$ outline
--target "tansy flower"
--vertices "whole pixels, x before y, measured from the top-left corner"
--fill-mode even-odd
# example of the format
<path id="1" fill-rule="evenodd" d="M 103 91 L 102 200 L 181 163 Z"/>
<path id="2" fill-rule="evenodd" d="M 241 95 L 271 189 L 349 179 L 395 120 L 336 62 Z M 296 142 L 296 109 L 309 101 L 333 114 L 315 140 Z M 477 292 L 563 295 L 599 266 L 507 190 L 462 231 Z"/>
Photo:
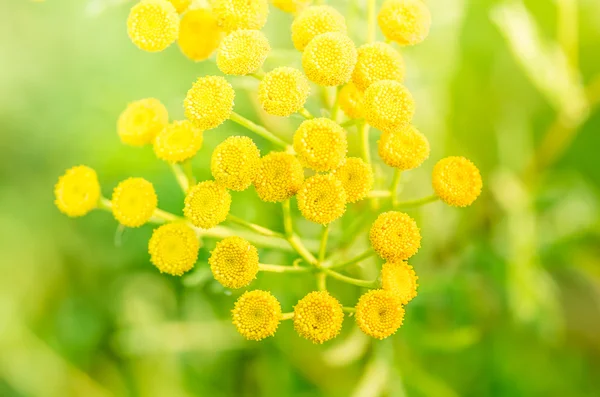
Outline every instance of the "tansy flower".
<path id="1" fill-rule="evenodd" d="M 331 174 L 318 174 L 307 179 L 298 192 L 297 198 L 299 210 L 306 219 L 319 224 L 326 225 L 341 217 L 344 213 L 346 209 L 346 194 L 342 182 Z"/>
<path id="2" fill-rule="evenodd" d="M 131 9 L 127 22 L 128 34 L 133 43 L 141 49 L 150 52 L 156 52 L 164 50 L 177 39 L 179 27 L 179 17 L 174 5 L 165 0 L 142 0 Z"/>
<path id="3" fill-rule="evenodd" d="M 357 89 L 353 83 L 348 83 L 342 87 L 339 93 L 339 103 L 340 107 L 347 117 L 353 119 L 360 119 L 364 117 L 363 106 L 363 93 Z"/>
<path id="4" fill-rule="evenodd" d="M 199 241 L 193 229 L 189 226 L 183 223 L 171 223 L 160 226 L 154 230 L 148 246 L 151 262 L 163 273 L 180 276 L 191 269 L 196 262 L 200 245 Z"/>
<path id="5" fill-rule="evenodd" d="M 400 82 L 389 80 L 384 80 L 371 84 L 364 93 L 364 109 L 366 121 L 372 126 L 382 131 L 390 131 L 399 129 L 410 123 L 415 113 L 415 105 L 414 100 L 410 92 Z"/>
<path id="6" fill-rule="evenodd" d="M 295 133 L 293 141 L 293 146 L 301 162 L 306 166 L 318 171 L 329 171 L 339 166 L 344 159 L 347 151 L 347 143 L 346 132 L 341 126 L 330 119 L 326 118 L 314 118 L 303 122 L 298 128 Z"/>
<path id="7" fill-rule="evenodd" d="M 392 80 L 402 82 L 404 78 L 405 68 L 403 60 L 399 52 L 389 45 L 380 41 L 375 43 L 369 43 L 362 46 L 357 49 L 357 62 L 352 75 L 352 80 L 359 90 L 363 91 L 375 82 L 383 80 Z"/>
<path id="8" fill-rule="evenodd" d="M 334 338 L 339 334 L 342 324 L 344 316 L 342 306 L 338 300 L 333 297 L 326 291 L 319 291 L 310 293 L 300 300 L 294 308 L 294 327 L 300 336 L 311 341 L 317 345 Z"/>
<path id="9" fill-rule="evenodd" d="M 253 184 L 260 199 L 267 202 L 280 202 L 288 199 L 295 195 L 302 185 L 304 178 L 304 171 L 298 159 L 294 156 L 290 154 L 281 152 L 272 152 L 261 158 L 259 165 L 253 179 Z"/>
<path id="10" fill-rule="evenodd" d="M 302 72 L 296 69 L 289 67 L 279 67 L 268 73 L 264 76 L 258 87 L 258 99 L 262 107 L 268 114 L 285 117 L 289 116 L 301 109 L 304 105 L 308 97 L 310 89 L 308 80 Z"/>
<path id="11" fill-rule="evenodd" d="M 307 8 L 298 15 L 293 22 L 291 27 L 293 44 L 298 51 L 303 51 L 310 41 L 315 37 L 321 34 L 329 32 L 339 32 L 345 34 L 347 30 L 344 17 L 338 11 L 332 7 L 323 5 L 325 6 L 312 6 Z"/>
<path id="12" fill-rule="evenodd" d="M 414 45 L 423 41 L 428 35 L 431 24 L 431 15 L 425 3 L 421 0 L 386 0 L 383 4 L 378 15 L 378 24 L 386 38 L 390 40 L 395 41 L 401 45 Z"/>
<path id="13" fill-rule="evenodd" d="M 336 86 L 344 84 L 350 80 L 357 58 L 357 54 L 355 46 L 351 39 L 343 33 L 335 32 L 321 34 L 315 37 L 306 47 L 302 56 L 302 65 L 305 73 L 309 80 L 319 85 L 326 86 Z"/>
<path id="14" fill-rule="evenodd" d="M 168 112 L 164 105 L 158 100 L 154 98 L 147 98 L 130 103 L 119 117 L 117 124 L 117 130 L 120 138 L 123 143 L 133 146 L 140 146 L 151 143 L 154 139 L 156 135 L 166 127 L 168 123 Z"/>
<path id="15" fill-rule="evenodd" d="M 273 336 L 277 329 L 281 319 L 281 307 L 279 302 L 270 292 L 258 290 L 254 290 L 246 292 L 238 298 L 232 311 L 233 322 L 238 332 L 248 340 L 259 341 L 269 336 Z"/>
<path id="16" fill-rule="evenodd" d="M 213 181 L 204 181 L 191 188 L 188 193 L 185 199 L 184 214 L 195 226 L 204 229 L 210 229 L 224 221 L 229 213 L 231 201 L 231 196 L 225 187 Z"/>
<path id="17" fill-rule="evenodd" d="M 360 158 L 352 157 L 346 159 L 344 163 L 338 168 L 331 173 L 341 181 L 346 194 L 346 201 L 349 203 L 353 203 L 363 199 L 366 197 L 373 187 L 374 179 L 372 167 Z"/>
<path id="18" fill-rule="evenodd" d="M 195 127 L 190 121 L 187 120 L 183 121 L 175 121 L 169 125 L 156 136 L 153 147 L 155 153 L 158 158 L 171 163 L 176 163 L 183 162 L 194 157 L 202 145 L 203 139 L 203 131 Z"/>
<path id="19" fill-rule="evenodd" d="M 223 77 L 217 76 L 208 76 L 199 78 L 188 92 L 184 101 L 184 105 L 186 117 L 202 130 L 209 130 L 217 127 L 230 117 L 233 109 L 235 93 L 231 85 Z"/>
<path id="20" fill-rule="evenodd" d="M 281 10 L 285 12 L 294 14 L 299 12 L 312 3 L 312 0 L 273 0 L 273 5 Z"/>
<path id="21" fill-rule="evenodd" d="M 215 248 L 211 253 L 209 262 L 213 276 L 219 283 L 228 288 L 237 289 L 248 285 L 251 281 L 255 279 L 259 269 L 259 258 L 257 248 L 242 238 L 235 236 L 224 239 L 217 243 Z"/>
<path id="22" fill-rule="evenodd" d="M 179 30 L 178 44 L 183 54 L 190 59 L 194 61 L 202 61 L 208 59 L 217 49 L 224 35 L 222 29 L 218 26 L 217 21 L 211 11 L 203 8 L 198 8 L 186 12 L 181 19 Z"/>
<path id="23" fill-rule="evenodd" d="M 266 22 L 268 14 L 268 5 L 267 0 L 215 0 L 210 3 L 212 3 L 213 11 L 220 25 L 225 31 L 229 32 L 242 29 L 250 29 L 257 30 L 262 28 Z"/>
<path id="24" fill-rule="evenodd" d="M 267 38 L 260 30 L 236 30 L 224 38 L 219 47 L 216 60 L 218 68 L 225 74 L 234 75 L 246 75 L 255 72 L 261 68 L 271 49 Z"/>
<path id="25" fill-rule="evenodd" d="M 170 3 L 175 7 L 176 11 L 180 14 L 187 10 L 188 8 L 191 4 L 192 0 L 169 0 Z"/>
<path id="26" fill-rule="evenodd" d="M 260 159 L 260 151 L 250 137 L 236 136 L 228 138 L 216 147 L 213 152 L 211 160 L 211 172 L 216 181 L 231 190 L 240 191 L 244 190 L 252 184 L 252 178 L 256 172 Z"/>
<path id="27" fill-rule="evenodd" d="M 429 143 L 425 136 L 418 131 L 414 126 L 408 124 L 408 126 L 392 131 L 382 133 L 378 145 L 378 149 L 379 155 L 386 164 L 392 167 L 402 170 L 410 170 L 418 167 L 429 157 L 430 151 Z"/>
<path id="28" fill-rule="evenodd" d="M 372 226 L 370 232 L 370 241 L 375 251 L 384 259 L 391 261 L 396 261 L 405 260 L 416 254 L 420 246 L 421 238 L 420 231 L 415 221 L 405 213 L 391 211 L 380 214 Z"/>
<path id="29" fill-rule="evenodd" d="M 400 261 L 396 262 L 386 262 L 383 266 L 381 272 L 382 288 L 398 296 L 402 304 L 406 304 L 417 296 L 418 278 L 412 266 L 408 265 L 408 263 L 404 261 Z"/>
<path id="30" fill-rule="evenodd" d="M 398 297 L 390 292 L 385 290 L 372 290 L 362 295 L 356 307 L 356 321 L 360 329 L 366 334 L 374 338 L 384 339 L 394 334 L 403 323 L 404 315 L 404 310 Z"/>
<path id="31" fill-rule="evenodd" d="M 134 228 L 144 225 L 152 216 L 157 206 L 157 197 L 153 185 L 143 178 L 128 178 L 117 185 L 113 192 L 112 199 L 112 211 L 115 218 L 119 223 L 125 226 Z"/>
<path id="32" fill-rule="evenodd" d="M 100 186 L 96 173 L 92 168 L 85 166 L 77 166 L 67 170 L 64 175 L 60 176 L 54 189 L 55 199 L 55 204 L 61 212 L 71 217 L 77 217 L 85 215 L 95 208 L 96 208 L 101 195 Z"/>
<path id="33" fill-rule="evenodd" d="M 463 207 L 471 205 L 477 199 L 481 192 L 482 188 L 482 179 L 478 168 L 470 161 L 463 157 L 448 157 L 439 161 L 435 166 L 433 170 L 432 179 L 433 188 L 436 194 L 441 200 L 450 205 L 458 207 Z"/>

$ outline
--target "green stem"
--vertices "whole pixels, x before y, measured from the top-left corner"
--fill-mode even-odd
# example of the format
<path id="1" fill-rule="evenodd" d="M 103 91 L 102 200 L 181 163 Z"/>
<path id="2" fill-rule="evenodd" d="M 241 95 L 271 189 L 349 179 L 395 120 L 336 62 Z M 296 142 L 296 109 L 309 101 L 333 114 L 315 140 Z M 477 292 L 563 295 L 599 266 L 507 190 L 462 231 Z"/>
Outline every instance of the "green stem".
<path id="1" fill-rule="evenodd" d="M 186 161 L 182 164 L 183 170 L 190 186 L 194 186 L 196 183 L 196 179 L 193 170 L 191 159 Z"/>
<path id="2" fill-rule="evenodd" d="M 294 315 L 294 312 L 289 312 L 291 313 L 282 313 L 281 318 L 281 320 L 288 320 L 293 319 Z"/>
<path id="3" fill-rule="evenodd" d="M 312 268 L 295 266 L 287 266 L 267 264 L 259 264 L 259 270 L 261 271 L 279 273 L 304 273 L 309 272 L 313 270 Z"/>
<path id="4" fill-rule="evenodd" d="M 227 218 L 228 221 L 235 223 L 248 229 L 256 232 L 260 234 L 268 237 L 272 237 L 285 239 L 286 238 L 283 234 L 276 232 L 272 230 L 259 225 L 248 222 L 231 214 L 229 214 Z"/>
<path id="5" fill-rule="evenodd" d="M 112 202 L 108 199 L 104 197 L 100 197 L 100 199 L 98 203 L 98 209 L 106 210 L 107 211 L 112 212 Z"/>
<path id="6" fill-rule="evenodd" d="M 325 257 L 328 238 L 329 234 L 330 226 L 329 224 L 325 226 L 324 225 L 321 241 L 319 252 L 319 263 L 323 263 Z"/>
<path id="7" fill-rule="evenodd" d="M 329 266 L 327 266 L 328 269 L 343 268 L 352 265 L 370 257 L 374 255 L 375 255 L 375 251 L 373 249 L 369 249 L 363 253 L 345 262 L 338 264 L 333 264 Z"/>
<path id="8" fill-rule="evenodd" d="M 345 128 L 353 126 L 359 124 L 363 123 L 363 120 L 361 119 L 350 119 L 340 124 L 341 126 Z"/>
<path id="9" fill-rule="evenodd" d="M 312 265 L 318 265 L 318 261 L 306 248 L 298 236 L 294 234 L 292 221 L 291 212 L 290 200 L 288 199 L 282 203 L 283 210 L 284 224 L 285 235 L 286 239 L 292 247 L 306 262 Z"/>
<path id="10" fill-rule="evenodd" d="M 390 191 L 382 190 L 374 190 L 370 192 L 369 191 L 368 197 L 371 198 L 388 198 L 391 196 L 391 192 Z"/>
<path id="11" fill-rule="evenodd" d="M 319 291 L 326 291 L 327 289 L 327 274 L 325 272 L 321 272 L 316 275 L 317 280 L 317 287 Z"/>
<path id="12" fill-rule="evenodd" d="M 322 269 L 326 274 L 340 281 L 353 285 L 361 287 L 370 288 L 378 288 L 380 283 L 376 280 L 371 281 L 367 280 L 357 279 L 344 275 L 329 269 Z"/>
<path id="13" fill-rule="evenodd" d="M 181 217 L 171 213 L 157 208 L 154 212 L 152 216 L 155 220 L 165 222 L 187 222 L 187 220 L 183 217 Z"/>
<path id="14" fill-rule="evenodd" d="M 356 311 L 357 310 L 353 307 L 343 307 L 343 311 L 347 313 L 355 313 Z"/>
<path id="15" fill-rule="evenodd" d="M 396 206 L 398 203 L 398 197 L 397 193 L 399 184 L 400 184 L 401 178 L 401 170 L 399 169 L 395 169 L 394 174 L 390 188 L 390 193 L 392 200 L 392 206 Z"/>
<path id="16" fill-rule="evenodd" d="M 262 69 L 260 69 L 253 73 L 251 73 L 248 75 L 260 81 L 261 80 L 264 78 L 265 74 L 264 70 Z"/>
<path id="17" fill-rule="evenodd" d="M 367 38 L 368 42 L 374 42 L 376 38 L 376 0 L 368 0 L 367 9 L 368 27 L 368 31 Z"/>
<path id="18" fill-rule="evenodd" d="M 176 163 L 174 164 L 170 164 L 172 170 L 176 179 L 184 194 L 186 194 L 189 190 L 190 186 L 190 182 L 186 174 L 183 170 L 181 165 Z"/>
<path id="19" fill-rule="evenodd" d="M 394 207 L 395 208 L 416 207 L 420 206 L 440 200 L 439 199 L 438 195 L 433 194 L 433 195 L 414 200 L 401 202 L 397 203 Z"/>
<path id="20" fill-rule="evenodd" d="M 283 218 L 284 225 L 284 229 L 286 237 L 292 236 L 294 233 L 293 228 L 293 224 L 291 214 L 291 208 L 290 201 L 289 199 L 282 202 Z"/>
<path id="21" fill-rule="evenodd" d="M 231 113 L 230 120 L 244 127 L 260 136 L 269 141 L 286 149 L 289 145 L 281 139 L 265 128 L 256 124 L 253 122 L 234 112 Z"/>
<path id="22" fill-rule="evenodd" d="M 337 118 L 339 111 L 340 107 L 340 103 L 339 102 L 340 96 L 341 86 L 336 87 L 336 94 L 333 106 L 332 105 L 331 115 L 331 119 L 335 122 L 337 122 Z"/>
<path id="23" fill-rule="evenodd" d="M 363 159 L 367 164 L 371 164 L 370 148 L 369 135 L 370 126 L 364 122 L 360 125 L 359 131 L 361 155 Z"/>
<path id="24" fill-rule="evenodd" d="M 301 109 L 296 112 L 306 119 L 312 119 L 315 117 L 305 108 L 301 108 Z"/>

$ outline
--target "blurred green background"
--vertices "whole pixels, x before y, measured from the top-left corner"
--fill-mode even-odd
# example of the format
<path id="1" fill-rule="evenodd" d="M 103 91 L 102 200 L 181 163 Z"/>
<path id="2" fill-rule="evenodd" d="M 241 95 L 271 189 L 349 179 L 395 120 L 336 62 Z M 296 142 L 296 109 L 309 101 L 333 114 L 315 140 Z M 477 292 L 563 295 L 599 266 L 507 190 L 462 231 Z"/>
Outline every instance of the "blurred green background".
<path id="1" fill-rule="evenodd" d="M 420 277 L 419 296 L 408 305 L 405 323 L 396 335 L 383 342 L 369 340 L 348 317 L 340 337 L 319 347 L 296 336 L 290 321 L 282 323 L 276 336 L 258 344 L 242 340 L 230 323 L 229 311 L 240 292 L 226 291 L 206 274 L 208 252 L 216 242 L 205 239 L 195 274 L 183 280 L 159 274 L 149 262 L 147 247 L 151 226 L 116 234 L 116 223 L 109 214 L 97 211 L 81 219 L 68 219 L 54 207 L 52 189 L 57 177 L 72 165 L 85 164 L 96 168 L 106 197 L 121 179 L 139 175 L 156 183 L 160 207 L 179 213 L 183 197 L 166 164 L 154 159 L 151 148 L 136 149 L 120 145 L 115 129 L 116 118 L 129 101 L 153 95 L 167 105 L 173 119 L 183 118 L 182 100 L 194 79 L 207 73 L 219 73 L 212 61 L 196 64 L 184 58 L 175 44 L 161 54 L 143 53 L 128 41 L 125 22 L 131 2 L 117 0 L 49 1 L 0 0 L 0 322 L 0 396 L 434 396 L 599 396 L 600 385 L 600 115 L 594 108 L 600 97 L 600 3 L 596 0 L 427 0 L 435 21 L 429 38 L 423 45 L 402 50 L 408 66 L 407 84 L 418 101 L 416 124 L 432 143 L 432 155 L 421 169 L 404 174 L 402 198 L 410 199 L 430 194 L 430 173 L 436 161 L 446 155 L 465 155 L 481 167 L 485 191 L 472 208 L 456 209 L 437 203 L 409 211 L 423 230 L 423 248 L 411 261 Z M 272 9 L 266 29 L 275 50 L 264 68 L 299 64 L 299 54 L 292 50 L 289 29 L 292 17 Z M 310 277 L 263 275 L 251 287 L 272 290 L 287 311 L 315 285 Z M 235 195 L 231 213 L 280 231 L 280 206 L 260 203 L 252 189 Z M 255 81 L 230 78 L 237 90 L 236 111 L 289 136 L 300 120 L 269 119 L 255 112 Z M 200 179 L 207 179 L 211 149 L 230 134 L 252 134 L 228 122 L 209 134 L 193 166 Z M 366 37 L 365 1 L 336 1 L 358 45 Z M 330 281 L 331 291 L 346 305 L 354 305 L 361 291 Z M 347 220 L 333 225 L 331 245 L 347 242 Z M 263 249 L 260 257 L 267 263 L 289 263 L 294 257 Z M 362 251 L 368 243 L 363 234 L 341 253 L 347 258 Z M 356 276 L 374 277 L 378 261 L 348 270 Z M 318 238 L 318 227 L 298 219 L 299 228 L 308 239 Z M 379 162 L 381 185 L 387 186 L 392 172 Z M 358 205 L 350 207 L 348 219 L 368 207 Z M 315 94 L 308 107 L 316 111 L 320 100 Z M 257 140 L 264 154 L 270 149 L 266 142 Z M 356 142 L 356 131 L 350 130 L 350 142 Z M 371 134 L 374 150 L 378 132 Z"/>

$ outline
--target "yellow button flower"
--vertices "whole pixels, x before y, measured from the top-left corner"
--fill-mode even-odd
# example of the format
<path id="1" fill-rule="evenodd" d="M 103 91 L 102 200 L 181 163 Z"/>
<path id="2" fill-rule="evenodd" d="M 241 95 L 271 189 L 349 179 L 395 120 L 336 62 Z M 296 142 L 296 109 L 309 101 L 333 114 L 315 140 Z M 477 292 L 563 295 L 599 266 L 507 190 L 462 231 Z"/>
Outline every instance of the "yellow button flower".
<path id="1" fill-rule="evenodd" d="M 304 178 L 304 171 L 298 159 L 294 156 L 290 154 L 281 152 L 272 152 L 261 158 L 257 171 L 253 179 L 253 184 L 260 199 L 267 202 L 280 202 L 288 199 L 295 195 L 302 185 Z"/>
<path id="2" fill-rule="evenodd" d="M 92 168 L 85 166 L 76 166 L 67 170 L 64 175 L 60 176 L 54 189 L 55 199 L 55 204 L 61 212 L 71 217 L 77 217 L 85 215 L 97 207 L 101 195 L 100 186 L 96 173 Z"/>
<path id="3" fill-rule="evenodd" d="M 181 14 L 188 9 L 188 8 L 191 4 L 192 0 L 169 0 L 169 1 L 175 8 L 178 13 Z"/>
<path id="4" fill-rule="evenodd" d="M 115 218 L 119 223 L 125 226 L 134 228 L 144 225 L 152 216 L 157 206 L 158 200 L 152 183 L 142 178 L 128 178 L 117 185 L 113 192 L 112 199 L 112 211 Z"/>
<path id="5" fill-rule="evenodd" d="M 325 33 L 315 37 L 306 47 L 302 56 L 302 65 L 305 73 L 309 80 L 321 86 L 336 86 L 344 84 L 350 80 L 357 60 L 357 52 L 354 44 L 350 38 L 343 33 L 335 32 Z"/>
<path id="6" fill-rule="evenodd" d="M 179 30 L 178 44 L 183 54 L 190 59 L 194 61 L 202 61 L 208 59 L 218 48 L 224 35 L 223 30 L 219 27 L 216 18 L 209 9 L 197 8 L 186 12 L 181 19 Z"/>
<path id="7" fill-rule="evenodd" d="M 252 183 L 252 179 L 256 172 L 260 159 L 260 151 L 250 138 L 242 136 L 234 136 L 228 138 L 216 147 L 212 154 L 211 163 L 211 172 L 216 181 L 231 190 L 240 191 L 247 189 Z"/>
<path id="8" fill-rule="evenodd" d="M 160 159 L 172 163 L 177 163 L 186 161 L 194 157 L 202 145 L 203 139 L 203 131 L 196 127 L 188 120 L 182 121 L 175 121 L 162 130 L 156 137 L 153 145 L 155 154 Z"/>
<path id="9" fill-rule="evenodd" d="M 121 141 L 125 144 L 133 146 L 140 146 L 152 143 L 156 135 L 166 127 L 168 123 L 168 112 L 164 105 L 158 100 L 154 98 L 147 98 L 130 103 L 119 117 L 117 124 L 117 130 Z"/>
<path id="10" fill-rule="evenodd" d="M 432 179 L 433 188 L 436 194 L 441 200 L 450 205 L 458 207 L 465 207 L 470 205 L 477 199 L 481 192 L 482 188 L 482 179 L 478 168 L 470 161 L 463 157 L 449 157 L 441 160 L 436 164 L 433 170 Z"/>
<path id="11" fill-rule="evenodd" d="M 340 107 L 347 117 L 351 119 L 361 119 L 364 117 L 363 102 L 363 93 L 357 89 L 353 83 L 349 83 L 343 86 L 339 94 L 339 103 Z"/>
<path id="12" fill-rule="evenodd" d="M 346 209 L 346 194 L 342 182 L 331 174 L 318 174 L 307 179 L 302 186 L 297 195 L 298 207 L 303 216 L 310 221 L 324 225 L 326 225 L 341 217 L 344 213 Z"/>
<path id="13" fill-rule="evenodd" d="M 364 93 L 364 108 L 366 121 L 372 126 L 382 131 L 392 131 L 402 128 L 411 122 L 415 112 L 415 105 L 414 100 L 410 92 L 400 82 L 389 80 L 384 80 L 371 84 Z"/>
<path id="14" fill-rule="evenodd" d="M 298 51 L 303 51 L 312 39 L 321 34 L 329 32 L 338 32 L 346 34 L 347 30 L 344 17 L 335 9 L 329 6 L 312 6 L 307 8 L 298 15 L 293 22 L 291 27 L 293 44 Z"/>
<path id="15" fill-rule="evenodd" d="M 362 295 L 356 307 L 356 321 L 360 329 L 369 336 L 379 339 L 384 339 L 392 335 L 399 329 L 403 322 L 405 312 L 398 297 L 390 292 L 385 290 L 373 290 Z"/>
<path id="16" fill-rule="evenodd" d="M 404 261 L 400 261 L 396 262 L 388 262 L 383 265 L 381 273 L 381 277 L 383 289 L 389 291 L 398 296 L 402 304 L 406 304 L 417 296 L 418 278 L 412 266 L 408 265 L 408 263 Z"/>
<path id="17" fill-rule="evenodd" d="M 197 260 L 200 244 L 195 232 L 191 227 L 183 223 L 170 223 L 155 229 L 149 242 L 148 250 L 151 257 L 151 262 L 163 273 L 179 276 L 192 269 Z"/>
<path id="18" fill-rule="evenodd" d="M 127 22 L 127 26 L 129 37 L 136 46 L 143 50 L 151 52 L 156 52 L 164 50 L 177 39 L 179 28 L 179 17 L 174 5 L 165 0 L 142 0 L 131 9 Z"/>
<path id="19" fill-rule="evenodd" d="M 411 125 L 409 125 L 401 129 L 389 132 L 383 132 L 378 143 L 378 149 L 379 155 L 386 164 L 392 167 L 402 170 L 410 170 L 418 167 L 429 157 L 430 151 L 430 147 L 427 138 Z"/>
<path id="20" fill-rule="evenodd" d="M 199 78 L 188 92 L 184 102 L 185 113 L 187 118 L 191 121 L 199 128 L 205 131 L 216 128 L 230 117 L 233 109 L 235 93 L 232 86 L 223 77 L 217 76 L 207 76 Z"/>
<path id="21" fill-rule="evenodd" d="M 418 44 L 426 38 L 429 32 L 431 24 L 431 15 L 425 3 L 421 0 L 386 0 L 383 4 L 378 15 L 378 22 L 379 26 L 386 38 L 405 46 Z"/>
<path id="22" fill-rule="evenodd" d="M 302 72 L 296 69 L 289 67 L 279 67 L 266 74 L 259 84 L 258 91 L 258 98 L 262 107 L 267 113 L 272 115 L 286 117 L 302 109 L 308 97 L 310 89 L 308 80 Z"/>
<path id="23" fill-rule="evenodd" d="M 271 49 L 267 38 L 260 30 L 236 30 L 224 38 L 219 47 L 216 60 L 218 68 L 225 74 L 234 75 L 246 75 L 255 72 L 261 68 Z"/>
<path id="24" fill-rule="evenodd" d="M 294 308 L 294 327 L 297 333 L 302 337 L 316 344 L 320 344 L 336 337 L 339 333 L 341 329 L 344 315 L 342 306 L 338 300 L 333 297 L 326 291 L 319 291 L 310 293 L 300 300 Z"/>
<path id="25" fill-rule="evenodd" d="M 366 44 L 358 48 L 357 53 L 357 62 L 352 75 L 352 80 L 356 86 L 360 91 L 364 91 L 372 84 L 378 81 L 385 80 L 391 80 L 401 82 L 404 80 L 405 68 L 403 60 L 399 52 L 390 45 L 380 42 Z"/>
<path id="26" fill-rule="evenodd" d="M 372 167 L 360 158 L 352 157 L 346 159 L 344 163 L 338 168 L 331 173 L 341 181 L 346 194 L 346 201 L 349 203 L 353 203 L 365 198 L 372 189 L 374 182 Z"/>
<path id="27" fill-rule="evenodd" d="M 273 5 L 283 11 L 289 13 L 295 14 L 301 11 L 312 3 L 312 0 L 273 0 Z"/>
<path id="28" fill-rule="evenodd" d="M 230 209 L 231 200 L 231 196 L 225 187 L 213 181 L 204 181 L 191 188 L 188 193 L 185 199 L 184 214 L 195 226 L 204 229 L 211 229 L 226 219 Z"/>
<path id="29" fill-rule="evenodd" d="M 375 251 L 384 259 L 391 261 L 396 261 L 405 260 L 416 254 L 420 246 L 421 238 L 420 231 L 415 221 L 405 213 L 391 211 L 380 214 L 372 226 L 370 232 L 370 241 Z"/>
<path id="30" fill-rule="evenodd" d="M 254 290 L 246 292 L 238 298 L 232 311 L 233 322 L 238 332 L 248 340 L 259 341 L 275 334 L 280 322 L 282 313 L 280 303 L 270 292 L 258 290 Z"/>
<path id="31" fill-rule="evenodd" d="M 225 31 L 229 32 L 242 29 L 248 29 L 259 30 L 265 25 L 268 14 L 268 5 L 267 0 L 215 0 L 210 3 L 212 3 L 213 11 L 220 25 Z"/>
<path id="32" fill-rule="evenodd" d="M 259 258 L 257 248 L 242 238 L 234 236 L 223 239 L 217 243 L 215 248 L 211 253 L 209 262 L 214 278 L 225 287 L 235 289 L 241 288 L 249 284 L 255 279 L 259 269 Z"/>
<path id="33" fill-rule="evenodd" d="M 303 122 L 295 132 L 293 145 L 299 159 L 304 165 L 317 171 L 328 171 L 338 167 L 344 160 L 347 150 L 347 141 L 346 132 L 341 126 L 330 119 L 326 118 L 314 118 Z"/>

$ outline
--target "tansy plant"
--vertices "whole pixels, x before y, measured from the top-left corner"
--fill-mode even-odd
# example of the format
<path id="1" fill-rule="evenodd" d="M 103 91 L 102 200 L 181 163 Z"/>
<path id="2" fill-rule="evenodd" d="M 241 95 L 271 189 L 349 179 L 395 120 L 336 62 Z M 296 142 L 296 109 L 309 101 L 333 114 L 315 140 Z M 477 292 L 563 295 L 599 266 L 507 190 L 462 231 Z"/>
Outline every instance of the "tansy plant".
<path id="1" fill-rule="evenodd" d="M 183 103 L 187 120 L 169 122 L 167 110 L 156 98 L 141 99 L 130 103 L 117 120 L 117 131 L 122 143 L 133 146 L 152 145 L 157 158 L 170 163 L 185 194 L 182 216 L 160 210 L 153 184 L 142 178 L 130 178 L 118 184 L 110 199 L 103 197 L 95 170 L 82 165 L 67 170 L 55 186 L 56 206 L 68 216 L 80 217 L 95 209 L 110 211 L 122 226 L 136 228 L 148 223 L 158 224 L 148 244 L 150 260 L 159 271 L 180 277 L 196 265 L 201 238 L 219 238 L 208 262 L 214 278 L 227 289 L 247 288 L 260 272 L 293 273 L 313 273 L 319 290 L 310 292 L 286 313 L 275 296 L 268 291 L 250 290 L 241 295 L 232 309 L 233 323 L 241 335 L 255 341 L 274 335 L 281 320 L 292 320 L 298 335 L 319 344 L 338 336 L 346 313 L 354 317 L 362 332 L 377 339 L 388 338 L 402 325 L 406 305 L 417 295 L 417 274 L 407 261 L 418 252 L 421 244 L 420 230 L 414 219 L 397 209 L 440 200 L 454 207 L 470 206 L 482 191 L 482 179 L 476 166 L 464 157 L 447 157 L 435 164 L 432 177 L 433 195 L 415 201 L 399 202 L 396 195 L 401 172 L 419 167 L 430 155 L 428 139 L 411 124 L 416 109 L 412 94 L 403 84 L 406 69 L 397 47 L 416 45 L 427 37 L 432 17 L 421 0 L 385 0 L 377 15 L 375 1 L 368 0 L 368 42 L 357 48 L 348 35 L 344 17 L 333 7 L 296 0 L 275 0 L 272 5 L 296 15 L 291 27 L 291 38 L 296 49 L 302 53 L 302 70 L 283 65 L 265 73 L 262 67 L 272 48 L 261 29 L 268 18 L 268 0 L 214 0 L 211 8 L 190 8 L 190 1 L 143 0 L 132 7 L 127 23 L 129 37 L 142 51 L 162 51 L 177 40 L 184 55 L 197 62 L 216 54 L 216 64 L 224 75 L 248 76 L 260 80 L 256 96 L 265 113 L 281 117 L 304 117 L 290 142 L 234 112 L 235 90 L 224 76 L 202 76 L 192 83 Z M 372 248 L 350 260 L 342 263 L 327 246 L 330 224 L 342 217 L 350 204 L 377 212 L 368 232 Z M 212 152 L 210 170 L 214 179 L 196 183 L 189 161 L 201 150 L 204 133 L 221 125 L 228 119 L 270 142 L 277 150 L 262 154 L 251 137 L 235 136 L 223 140 Z M 283 206 L 282 234 L 230 215 L 231 191 L 242 191 L 253 187 L 260 200 Z M 247 227 L 254 235 L 288 244 L 299 258 L 291 264 L 262 264 L 260 254 L 254 243 L 236 235 L 228 223 Z M 374 170 L 370 159 L 369 128 L 381 130 L 377 153 L 386 165 L 396 170 L 390 190 L 375 190 Z M 311 252 L 296 231 L 290 206 L 294 196 L 301 216 L 324 227 L 319 252 Z M 312 84 L 323 87 L 338 87 L 334 105 L 314 117 L 305 107 Z M 357 279 L 344 274 L 344 268 L 359 263 L 376 254 L 384 260 L 378 280 Z M 341 303 L 326 288 L 327 277 L 368 290 L 357 302 Z M 348 157 L 348 130 L 357 128 L 361 157 Z M 374 42 L 376 24 L 386 38 L 386 42 Z"/>

